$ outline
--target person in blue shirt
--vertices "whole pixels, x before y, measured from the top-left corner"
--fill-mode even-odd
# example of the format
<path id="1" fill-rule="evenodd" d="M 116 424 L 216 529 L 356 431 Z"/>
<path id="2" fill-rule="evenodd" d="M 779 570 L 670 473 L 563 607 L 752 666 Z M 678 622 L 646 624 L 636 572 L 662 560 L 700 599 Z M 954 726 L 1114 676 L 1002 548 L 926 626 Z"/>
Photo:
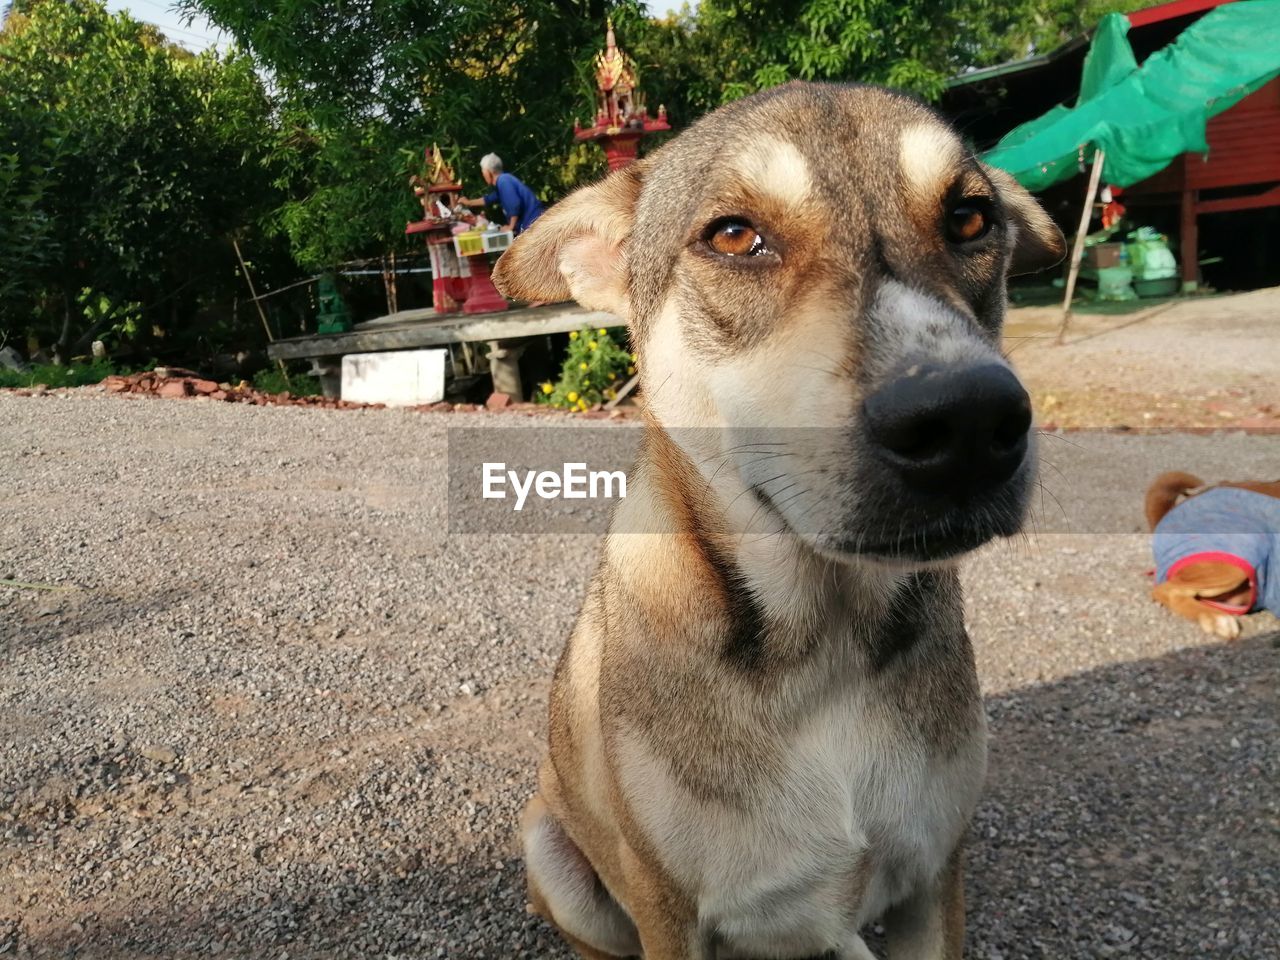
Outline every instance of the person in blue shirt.
<path id="1" fill-rule="evenodd" d="M 481 207 L 487 204 L 500 203 L 507 220 L 507 228 L 517 235 L 527 228 L 543 211 L 542 204 L 530 189 L 514 175 L 503 171 L 502 161 L 494 152 L 482 157 L 480 164 L 484 180 L 494 189 L 481 198 L 461 198 L 460 203 L 472 207 Z"/>

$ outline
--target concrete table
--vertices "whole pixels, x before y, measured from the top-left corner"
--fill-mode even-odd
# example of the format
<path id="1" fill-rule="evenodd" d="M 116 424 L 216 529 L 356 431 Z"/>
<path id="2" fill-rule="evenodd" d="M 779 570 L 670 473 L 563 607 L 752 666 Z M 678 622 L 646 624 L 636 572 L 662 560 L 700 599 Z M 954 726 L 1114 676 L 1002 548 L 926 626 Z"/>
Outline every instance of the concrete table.
<path id="1" fill-rule="evenodd" d="M 518 362 L 523 340 L 588 328 L 619 326 L 623 323 L 616 315 L 601 311 L 589 311 L 570 303 L 534 308 L 520 308 L 492 314 L 462 315 L 439 315 L 431 308 L 402 311 L 356 325 L 350 332 L 309 335 L 279 340 L 267 345 L 268 356 L 274 360 L 309 359 L 327 397 L 337 397 L 340 391 L 342 355 L 447 346 L 451 344 L 483 342 L 490 344 L 489 361 L 495 390 L 524 400 Z"/>

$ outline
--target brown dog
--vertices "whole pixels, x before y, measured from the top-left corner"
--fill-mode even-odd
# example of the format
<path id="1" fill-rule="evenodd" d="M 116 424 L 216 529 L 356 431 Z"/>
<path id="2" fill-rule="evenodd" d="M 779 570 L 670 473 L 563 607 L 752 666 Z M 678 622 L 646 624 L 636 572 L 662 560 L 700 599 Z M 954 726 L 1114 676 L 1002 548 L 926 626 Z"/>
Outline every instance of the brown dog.
<path id="1" fill-rule="evenodd" d="M 883 917 L 894 960 L 961 957 L 964 924 L 960 844 L 985 776 L 985 722 L 954 561 L 963 553 L 1020 527 L 1035 466 L 1029 398 L 999 353 L 1006 275 L 1060 259 L 1062 234 L 1011 177 L 978 163 L 942 119 L 915 100 L 877 88 L 790 84 L 713 112 L 654 154 L 571 196 L 544 214 L 498 262 L 494 278 L 507 295 L 528 300 L 574 299 L 628 319 L 646 394 L 646 438 L 575 629 L 558 664 L 551 695 L 549 755 L 522 823 L 531 901 L 586 958 L 871 958 L 858 930 Z"/>
<path id="2" fill-rule="evenodd" d="M 1229 640 L 1235 640 L 1241 633 L 1239 616 L 1253 609 L 1259 592 L 1255 574 L 1238 558 L 1202 554 L 1195 556 L 1174 558 L 1166 578 L 1152 589 L 1152 598 L 1178 615 L 1197 623 L 1205 632 Z M 1155 533 L 1162 520 L 1182 502 L 1215 489 L 1239 489 L 1280 499 L 1280 481 L 1237 481 L 1208 485 L 1198 477 L 1184 472 L 1169 472 L 1158 476 L 1146 492 L 1144 510 L 1150 530 Z"/>

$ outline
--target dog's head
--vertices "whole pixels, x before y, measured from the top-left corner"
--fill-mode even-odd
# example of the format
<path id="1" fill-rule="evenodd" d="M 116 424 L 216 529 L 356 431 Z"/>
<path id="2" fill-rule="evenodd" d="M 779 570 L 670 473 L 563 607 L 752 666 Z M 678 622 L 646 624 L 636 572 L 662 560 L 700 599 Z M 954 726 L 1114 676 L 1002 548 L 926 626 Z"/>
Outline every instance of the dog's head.
<path id="1" fill-rule="evenodd" d="M 573 194 L 542 216 L 499 261 L 494 276 L 503 292 L 518 299 L 572 299 L 626 317 L 637 349 L 648 411 L 692 456 L 710 482 L 742 509 L 800 535 L 823 553 L 915 561 L 950 557 L 1019 528 L 1034 468 L 1028 397 L 998 351 L 1007 275 L 1050 265 L 1064 253 L 1061 233 L 1014 179 L 975 160 L 947 124 L 918 101 L 879 88 L 792 84 L 742 100 L 708 115 L 653 155 Z"/>

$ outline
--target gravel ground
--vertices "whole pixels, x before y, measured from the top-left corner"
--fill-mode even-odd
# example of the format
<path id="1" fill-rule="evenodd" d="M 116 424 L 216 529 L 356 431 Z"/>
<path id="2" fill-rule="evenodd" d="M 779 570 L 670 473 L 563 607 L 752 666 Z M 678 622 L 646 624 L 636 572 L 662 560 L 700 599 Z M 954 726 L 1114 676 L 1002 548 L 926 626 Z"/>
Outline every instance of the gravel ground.
<path id="1" fill-rule="evenodd" d="M 429 958 L 568 957 L 550 930 L 526 913 L 513 828 L 541 753 L 547 680 L 594 560 L 594 537 L 446 535 L 444 428 L 459 418 L 385 411 L 333 412 L 79 394 L 0 400 L 0 578 L 60 589 L 0 588 L 0 955 L 76 958 Z M 1225 476 L 1276 475 L 1280 437 L 1074 434 L 1045 440 L 1047 493 L 1033 537 L 989 547 L 968 565 L 970 617 L 993 733 L 990 782 L 974 827 L 968 878 L 970 955 L 976 958 L 1259 958 L 1280 956 L 1280 706 L 1277 699 L 1280 633 L 1269 614 L 1251 618 L 1240 643 L 1219 644 L 1146 600 L 1148 553 L 1140 528 L 1140 492 L 1153 473 L 1175 466 Z M 530 427 L 523 419 L 475 414 L 465 424 Z"/>
<path id="2" fill-rule="evenodd" d="M 1133 312 L 1111 315 L 1087 312 L 1098 307 L 1084 307 L 1073 316 L 1065 349 L 1053 345 L 1061 319 L 1060 306 L 1011 309 L 1006 326 L 1006 346 L 1033 394 L 1041 421 L 1067 426 L 1243 426 L 1280 431 L 1280 392 L 1276 384 L 1276 357 L 1280 355 L 1280 287 L 1239 294 L 1185 299 L 1157 305 L 1133 304 Z"/>

